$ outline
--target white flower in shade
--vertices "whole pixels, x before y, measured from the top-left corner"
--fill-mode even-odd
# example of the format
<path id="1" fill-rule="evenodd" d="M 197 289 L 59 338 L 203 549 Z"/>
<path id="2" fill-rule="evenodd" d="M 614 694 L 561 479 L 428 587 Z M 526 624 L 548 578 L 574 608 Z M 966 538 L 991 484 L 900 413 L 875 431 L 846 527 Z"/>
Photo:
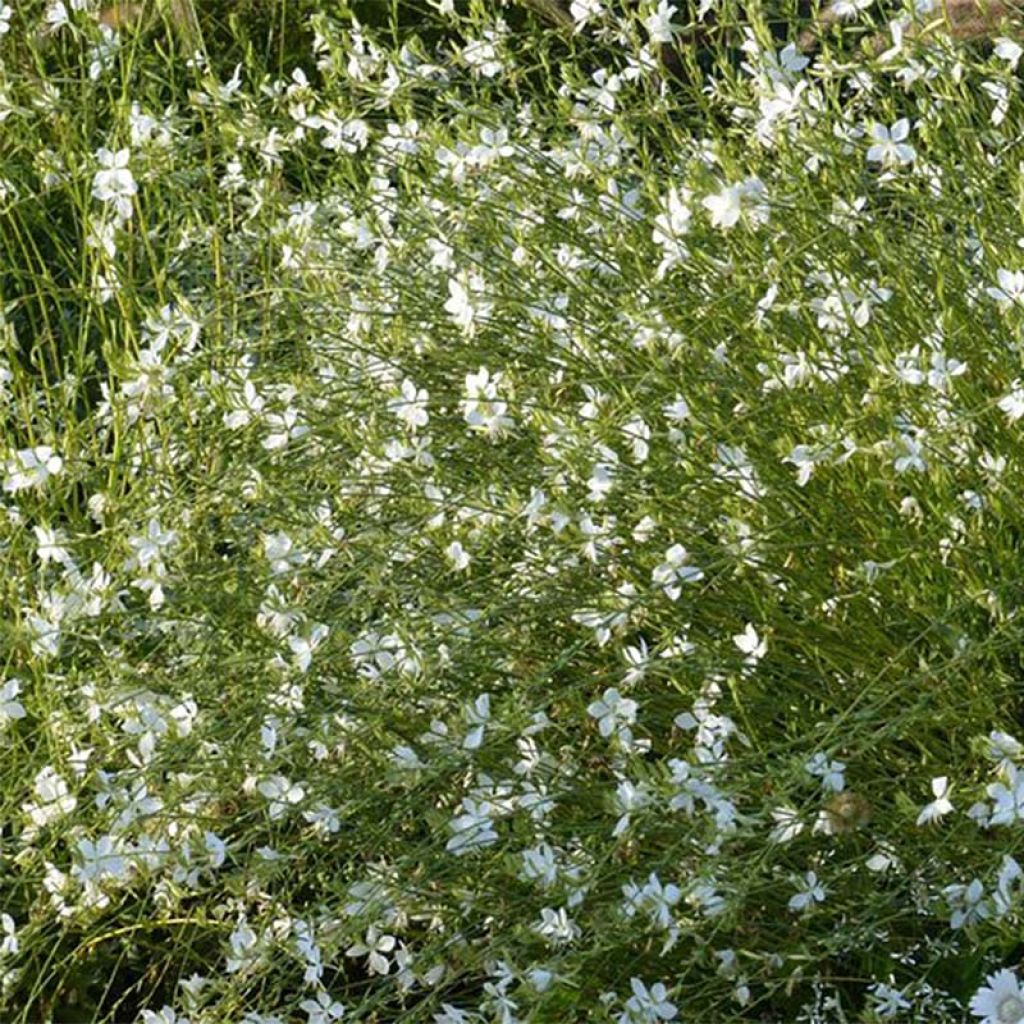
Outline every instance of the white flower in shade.
<path id="1" fill-rule="evenodd" d="M 881 982 L 877 982 L 869 988 L 873 1002 L 872 1009 L 877 1016 L 883 1019 L 893 1017 L 912 1007 L 912 1003 L 904 997 L 900 990 L 890 985 Z M 890 981 L 894 979 L 890 975 Z"/>
<path id="2" fill-rule="evenodd" d="M 1014 423 L 1024 415 L 1024 390 L 1019 379 L 1012 381 L 1011 392 L 999 400 L 998 407 L 1005 412 L 1010 423 Z"/>
<path id="3" fill-rule="evenodd" d="M 1024 755 L 1024 746 L 1012 736 L 1002 731 L 992 730 L 988 738 L 989 743 L 986 752 L 987 756 L 999 762 L 997 767 L 1000 772 L 1006 772 L 1013 763 Z"/>
<path id="4" fill-rule="evenodd" d="M 789 842 L 803 831 L 804 825 L 800 820 L 798 811 L 792 807 L 782 806 L 772 809 L 771 814 L 774 824 L 769 837 L 773 842 L 782 843 Z"/>
<path id="5" fill-rule="evenodd" d="M 690 413 L 689 406 L 685 398 L 677 394 L 673 402 L 667 403 L 663 406 L 662 410 L 665 417 L 671 422 L 677 424 L 682 423 L 690 417 Z"/>
<path id="6" fill-rule="evenodd" d="M 471 727 L 463 742 L 463 748 L 467 750 L 477 750 L 483 742 L 486 728 L 490 721 L 490 693 L 482 693 L 466 709 L 465 713 L 467 722 Z"/>
<path id="7" fill-rule="evenodd" d="M 563 945 L 571 942 L 581 934 L 580 928 L 568 916 L 565 908 L 543 908 L 541 912 L 541 921 L 533 927 L 535 931 L 546 939 L 551 945 Z"/>
<path id="8" fill-rule="evenodd" d="M 464 798 L 461 805 L 463 813 L 459 814 L 451 821 L 449 826 L 453 834 L 446 844 L 446 851 L 460 855 L 473 849 L 493 844 L 499 840 L 491 817 L 491 807 L 485 802 Z"/>
<path id="9" fill-rule="evenodd" d="M 121 853 L 119 842 L 110 835 L 104 835 L 94 842 L 85 838 L 77 840 L 77 848 L 80 861 L 72 866 L 71 874 L 84 884 L 91 882 L 98 883 L 107 879 L 124 880 L 129 875 L 129 865 Z"/>
<path id="10" fill-rule="evenodd" d="M 824 788 L 832 792 L 842 792 L 845 787 L 845 763 L 837 760 L 830 761 L 826 755 L 819 752 L 812 756 L 805 764 L 805 770 L 810 774 L 820 777 Z"/>
<path id="11" fill-rule="evenodd" d="M 913 161 L 917 155 L 914 148 L 905 141 L 909 136 L 910 124 L 907 118 L 901 118 L 889 128 L 879 124 L 872 125 L 871 136 L 875 143 L 869 148 L 867 155 L 868 161 L 888 166 L 907 164 Z"/>
<path id="12" fill-rule="evenodd" d="M 353 945 L 346 950 L 346 955 L 351 957 L 362 956 L 367 956 L 367 966 L 372 974 L 385 975 L 389 973 L 391 964 L 388 955 L 393 953 L 397 945 L 397 939 L 393 935 L 381 932 L 377 926 L 371 924 L 368 929 L 364 941 Z"/>
<path id="13" fill-rule="evenodd" d="M 258 790 L 269 802 L 268 811 L 270 818 L 274 820 L 281 818 L 290 806 L 298 804 L 305 796 L 304 790 L 281 775 L 273 775 L 258 784 Z"/>
<path id="14" fill-rule="evenodd" d="M 15 452 L 14 456 L 6 460 L 5 468 L 7 474 L 4 480 L 3 489 L 8 492 L 16 492 L 26 488 L 42 486 L 52 477 L 60 474 L 63 468 L 63 459 L 55 454 L 51 446 L 38 446 Z"/>
<path id="15" fill-rule="evenodd" d="M 1011 71 L 1016 70 L 1020 58 L 1024 55 L 1024 51 L 1019 44 L 1010 38 L 1001 37 L 996 40 L 994 52 L 997 57 L 1008 62 Z"/>
<path id="16" fill-rule="evenodd" d="M 893 461 L 893 467 L 899 475 L 910 471 L 923 472 L 927 469 L 927 462 L 924 457 L 925 449 L 922 440 L 908 433 L 900 435 L 898 453 Z"/>
<path id="17" fill-rule="evenodd" d="M 445 549 L 445 554 L 452 566 L 457 571 L 462 571 L 468 568 L 471 560 L 469 555 L 465 550 L 461 542 L 456 540 L 449 544 Z"/>
<path id="18" fill-rule="evenodd" d="M 628 731 L 628 726 L 635 722 L 637 707 L 636 701 L 622 697 L 617 689 L 609 688 L 604 691 L 602 699 L 592 702 L 588 707 L 588 714 L 597 720 L 600 734 L 607 739 L 614 732 Z"/>
<path id="19" fill-rule="evenodd" d="M 329 629 L 324 623 L 314 623 L 306 636 L 294 635 L 288 637 L 288 644 L 291 650 L 296 667 L 302 672 L 306 672 L 310 666 L 313 654 L 329 634 Z"/>
<path id="20" fill-rule="evenodd" d="M 11 721 L 24 718 L 26 714 L 24 707 L 16 698 L 20 692 L 21 684 L 19 679 L 13 678 L 3 684 L 0 688 L 0 732 L 7 728 Z"/>
<path id="21" fill-rule="evenodd" d="M 689 584 L 698 582 L 705 577 L 702 570 L 689 564 L 690 555 L 686 548 L 677 543 L 666 550 L 663 562 L 652 571 L 652 581 L 663 589 L 664 593 L 672 600 L 677 600 L 682 591 L 681 584 Z"/>
<path id="22" fill-rule="evenodd" d="M 808 871 L 804 877 L 799 890 L 788 902 L 789 909 L 795 912 L 802 912 L 810 908 L 816 903 L 824 902 L 826 898 L 826 889 L 820 883 L 814 871 Z"/>
<path id="23" fill-rule="evenodd" d="M 159 1011 L 143 1010 L 141 1014 L 141 1024 L 190 1024 L 189 1018 L 179 1015 L 170 1005 L 164 1005 Z"/>
<path id="24" fill-rule="evenodd" d="M 96 155 L 101 168 L 94 174 L 92 196 L 100 201 L 113 204 L 120 220 L 125 221 L 132 217 L 132 198 L 137 192 L 137 185 L 129 168 L 130 150 L 124 147 L 115 153 L 105 148 L 101 148 Z"/>
<path id="25" fill-rule="evenodd" d="M 1012 970 L 1003 969 L 987 977 L 985 985 L 979 988 L 971 998 L 969 1005 L 971 1013 L 982 1020 L 982 1024 L 1022 1024 L 1024 1020 L 1024 997 L 1019 980 Z"/>
<path id="26" fill-rule="evenodd" d="M 346 1011 L 344 1005 L 332 999 L 328 992 L 322 990 L 317 993 L 316 999 L 306 999 L 299 1004 L 299 1008 L 306 1012 L 308 1016 L 306 1024 L 332 1024 L 336 1021 L 342 1020 Z"/>
<path id="27" fill-rule="evenodd" d="M 936 777 L 931 780 L 931 788 L 935 799 L 921 810 L 916 822 L 919 826 L 936 821 L 953 810 L 953 806 L 948 797 L 949 787 L 947 776 Z"/>
<path id="28" fill-rule="evenodd" d="M 650 428 L 641 416 L 634 416 L 623 426 L 622 431 L 631 447 L 633 459 L 636 463 L 642 463 L 646 461 L 649 455 L 649 442 L 651 435 Z"/>
<path id="29" fill-rule="evenodd" d="M 1006 781 L 990 784 L 987 788 L 987 793 L 994 803 L 989 821 L 990 825 L 1012 824 L 1024 818 L 1024 774 L 1014 765 L 1010 765 L 1005 774 Z"/>
<path id="30" fill-rule="evenodd" d="M 668 1021 L 675 1020 L 677 1016 L 677 1007 L 667 999 L 667 988 L 661 981 L 648 987 L 638 978 L 634 977 L 630 981 L 632 994 L 624 1005 L 624 1013 L 619 1016 L 617 1024 L 654 1024 L 658 1021 Z"/>
<path id="31" fill-rule="evenodd" d="M 997 272 L 998 287 L 986 287 L 987 294 L 998 302 L 1004 308 L 1014 305 L 1024 305 L 1024 271 L 1012 271 L 1000 267 Z"/>
<path id="32" fill-rule="evenodd" d="M 989 918 L 992 914 L 992 906 L 986 896 L 982 882 L 977 878 L 968 884 L 954 884 L 944 887 L 942 891 L 951 908 L 950 927 L 955 930 Z"/>
<path id="33" fill-rule="evenodd" d="M 10 5 L 6 4 L 0 4 L 0 36 L 6 35 L 10 28 L 10 22 L 13 13 Z"/>

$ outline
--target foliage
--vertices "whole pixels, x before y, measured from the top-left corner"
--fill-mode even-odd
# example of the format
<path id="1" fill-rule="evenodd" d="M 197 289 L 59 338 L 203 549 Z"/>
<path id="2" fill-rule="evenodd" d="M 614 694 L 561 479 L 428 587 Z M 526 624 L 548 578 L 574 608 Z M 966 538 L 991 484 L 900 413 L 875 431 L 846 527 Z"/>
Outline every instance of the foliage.
<path id="1" fill-rule="evenodd" d="M 187 54 L 161 31 L 103 31 L 84 2 L 0 10 L 0 226 L 4 271 L 0 281 L 0 808 L 0 966 L 3 1020 L 188 1022 L 469 1021 L 1019 1021 L 1022 820 L 1020 503 L 1023 283 L 1018 44 L 1002 38 L 990 54 L 911 36 L 913 13 L 900 14 L 889 51 L 855 61 L 838 35 L 811 61 L 778 42 L 757 6 L 715 5 L 737 37 L 668 75 L 659 46 L 699 27 L 700 11 L 576 0 L 571 33 L 484 3 L 424 5 L 422 25 L 311 3 L 303 62 L 272 31 L 207 38 L 206 54 Z"/>

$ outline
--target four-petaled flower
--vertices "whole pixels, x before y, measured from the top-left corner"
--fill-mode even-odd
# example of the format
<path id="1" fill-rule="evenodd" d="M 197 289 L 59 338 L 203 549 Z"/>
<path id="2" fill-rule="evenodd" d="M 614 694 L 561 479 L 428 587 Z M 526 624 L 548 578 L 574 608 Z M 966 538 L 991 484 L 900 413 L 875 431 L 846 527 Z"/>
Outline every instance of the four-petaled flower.
<path id="1" fill-rule="evenodd" d="M 677 600 L 681 593 L 681 584 L 696 583 L 705 577 L 702 570 L 689 564 L 690 555 L 686 548 L 679 544 L 675 544 L 665 551 L 664 561 L 652 571 L 652 581 L 663 588 L 665 594 L 672 600 Z"/>
<path id="2" fill-rule="evenodd" d="M 868 161 L 888 166 L 911 163 L 916 157 L 915 149 L 905 141 L 909 136 L 910 124 L 907 118 L 901 118 L 888 128 L 878 123 L 872 126 L 871 133 L 874 143 L 869 149 L 867 155 Z"/>
<path id="3" fill-rule="evenodd" d="M 102 147 L 96 154 L 101 169 L 94 174 L 92 195 L 100 201 L 114 204 L 119 219 L 124 222 L 132 217 L 132 198 L 137 192 L 137 186 L 128 164 L 130 157 L 130 149 L 122 148 L 115 153 Z"/>
<path id="4" fill-rule="evenodd" d="M 997 273 L 998 287 L 990 286 L 986 289 L 987 294 L 1005 308 L 1014 305 L 1024 305 L 1024 271 L 1011 271 L 1005 268 L 998 268 Z"/>

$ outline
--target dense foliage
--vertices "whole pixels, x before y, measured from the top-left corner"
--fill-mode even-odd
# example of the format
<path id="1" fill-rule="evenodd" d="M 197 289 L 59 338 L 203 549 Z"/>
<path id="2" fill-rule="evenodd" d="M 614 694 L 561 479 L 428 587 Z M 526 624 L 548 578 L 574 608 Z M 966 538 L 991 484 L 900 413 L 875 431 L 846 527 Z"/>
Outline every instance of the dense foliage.
<path id="1" fill-rule="evenodd" d="M 1021 1021 L 1024 790 L 1021 470 L 1024 465 L 1024 171 L 1017 43 L 1005 36 L 987 51 L 909 38 L 924 5 L 874 27 L 859 1 L 845 12 L 892 45 L 875 58 L 828 38 L 813 59 L 775 39 L 756 5 L 709 0 L 696 8 L 573 0 L 570 31 L 489 4 L 437 1 L 416 28 L 382 16 L 375 28 L 341 5 L 310 4 L 310 51 L 292 68 L 274 41 L 187 54 L 166 25 L 111 31 L 84 0 L 0 3 L 0 821 L 0 1015 L 6 1021 L 141 1021 L 145 1024 L 432 1022 Z M 711 17 L 736 27 L 735 49 L 682 50 L 670 74 L 662 50 Z"/>

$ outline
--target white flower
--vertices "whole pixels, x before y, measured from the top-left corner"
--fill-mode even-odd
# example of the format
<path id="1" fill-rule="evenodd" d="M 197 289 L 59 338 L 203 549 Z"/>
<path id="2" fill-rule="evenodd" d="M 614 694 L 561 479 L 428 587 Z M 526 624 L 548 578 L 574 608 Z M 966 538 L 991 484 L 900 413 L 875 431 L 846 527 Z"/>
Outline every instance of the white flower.
<path id="1" fill-rule="evenodd" d="M 983 885 L 979 879 L 975 879 L 967 885 L 955 884 L 946 886 L 942 891 L 952 908 L 950 927 L 956 929 L 987 919 L 992 916 L 992 906 L 986 897 Z"/>
<path id="2" fill-rule="evenodd" d="M 498 388 L 502 379 L 501 372 L 492 377 L 486 367 L 480 367 L 477 373 L 467 374 L 465 378 L 466 397 L 461 403 L 464 419 L 469 426 L 485 434 L 491 439 L 495 439 L 515 424 L 507 413 L 508 403 L 498 398 Z"/>
<path id="3" fill-rule="evenodd" d="M 924 457 L 924 446 L 918 438 L 908 433 L 900 436 L 899 443 L 901 447 L 901 451 L 893 461 L 893 467 L 899 475 L 910 471 L 923 472 L 927 469 L 927 462 Z"/>
<path id="4" fill-rule="evenodd" d="M 823 786 L 826 790 L 837 793 L 842 792 L 845 787 L 845 764 L 837 760 L 830 761 L 826 755 L 819 752 L 812 756 L 805 764 L 805 770 L 810 774 L 821 777 Z"/>
<path id="5" fill-rule="evenodd" d="M 1019 980 L 1013 971 L 1003 969 L 987 977 L 985 985 L 979 988 L 971 998 L 969 1006 L 971 1013 L 982 1019 L 982 1024 L 1021 1024 L 1024 1020 L 1024 997 Z"/>
<path id="6" fill-rule="evenodd" d="M 473 703 L 466 708 L 466 719 L 471 728 L 463 742 L 463 748 L 467 750 L 477 750 L 481 745 L 484 738 L 486 727 L 490 720 L 490 693 L 483 693 L 476 698 Z"/>
<path id="7" fill-rule="evenodd" d="M 534 926 L 534 931 L 544 937 L 553 945 L 561 945 L 571 942 L 580 935 L 580 928 L 568 916 L 565 908 L 543 908 L 541 912 L 541 921 Z"/>
<path id="8" fill-rule="evenodd" d="M 288 644 L 291 650 L 296 667 L 303 673 L 309 670 L 313 654 L 327 636 L 330 629 L 323 623 L 314 623 L 307 636 L 293 635 L 288 637 Z"/>
<path id="9" fill-rule="evenodd" d="M 1011 385 L 1012 389 L 1010 393 L 999 400 L 998 407 L 1007 414 L 1008 421 L 1012 423 L 1024 416 L 1024 388 L 1019 379 L 1015 379 Z"/>
<path id="10" fill-rule="evenodd" d="M 469 555 L 465 550 L 461 542 L 456 540 L 449 544 L 445 549 L 445 554 L 452 566 L 457 571 L 462 571 L 468 568 L 471 560 Z"/>
<path id="11" fill-rule="evenodd" d="M 66 549 L 61 545 L 66 539 L 61 531 L 38 525 L 33 528 L 37 539 L 37 556 L 42 564 L 46 565 L 53 561 L 72 568 L 70 557 Z"/>
<path id="12" fill-rule="evenodd" d="M 686 189 L 680 191 L 672 187 L 665 198 L 662 212 L 655 218 L 652 238 L 662 248 L 663 258 L 656 272 L 656 280 L 662 280 L 669 269 L 685 261 L 690 253 L 681 238 L 689 232 L 692 215 L 689 204 L 692 199 L 692 193 Z"/>
<path id="13" fill-rule="evenodd" d="M 910 1009 L 913 1004 L 905 998 L 900 990 L 881 982 L 877 982 L 869 989 L 873 1002 L 872 1009 L 877 1016 L 883 1019 L 899 1015 L 903 1010 Z M 894 979 L 890 975 L 890 981 Z"/>
<path id="14" fill-rule="evenodd" d="M 802 883 L 802 887 L 788 902 L 789 909 L 795 912 L 801 912 L 813 906 L 815 902 L 824 902 L 826 895 L 826 889 L 820 884 L 814 871 L 808 871 L 805 876 Z"/>
<path id="15" fill-rule="evenodd" d="M 101 148 L 96 155 L 101 168 L 94 174 L 92 195 L 100 201 L 114 204 L 118 216 L 121 221 L 127 221 L 132 215 L 132 198 L 137 192 L 137 185 L 129 168 L 130 150 L 123 148 L 114 153 L 105 148 Z"/>
<path id="16" fill-rule="evenodd" d="M 587 22 L 603 13 L 603 0 L 572 0 L 569 10 L 574 22 L 574 30 L 578 31 L 585 26 Z"/>
<path id="17" fill-rule="evenodd" d="M 299 1008 L 308 1014 L 307 1024 L 330 1024 L 343 1018 L 345 1014 L 345 1008 L 340 1002 L 334 1001 L 326 991 L 322 990 L 317 993 L 316 999 L 306 999 L 299 1004 Z"/>
<path id="18" fill-rule="evenodd" d="M 800 821 L 798 811 L 792 807 L 781 806 L 771 810 L 772 818 L 775 824 L 770 833 L 770 838 L 773 842 L 782 843 L 789 842 L 803 831 L 805 825 Z"/>
<path id="19" fill-rule="evenodd" d="M 744 664 L 749 667 L 755 666 L 765 655 L 767 648 L 767 642 L 765 638 L 760 638 L 752 623 L 747 623 L 744 632 L 733 636 L 733 642 L 740 651 L 745 655 Z"/>
<path id="20" fill-rule="evenodd" d="M 663 562 L 652 571 L 652 581 L 661 587 L 671 600 L 677 600 L 682 591 L 680 584 L 698 583 L 705 576 L 702 570 L 689 564 L 689 553 L 686 548 L 677 543 L 666 550 Z"/>
<path id="21" fill-rule="evenodd" d="M 626 1002 L 624 1008 L 625 1012 L 618 1018 L 618 1024 L 654 1024 L 658 1021 L 671 1021 L 677 1018 L 677 1007 L 667 999 L 667 987 L 659 981 L 648 988 L 639 978 L 633 977 L 630 981 L 632 995 Z"/>
<path id="22" fill-rule="evenodd" d="M 0 958 L 17 954 L 19 947 L 17 936 L 16 922 L 8 913 L 0 913 L 0 929 L 2 927 L 3 937 L 0 941 Z"/>
<path id="23" fill-rule="evenodd" d="M 998 287 L 986 287 L 987 294 L 998 302 L 1004 308 L 1014 305 L 1024 305 L 1024 271 L 1012 271 L 1000 267 L 997 272 Z"/>
<path id="24" fill-rule="evenodd" d="M 0 36 L 6 34 L 10 28 L 10 22 L 12 15 L 12 9 L 10 5 L 6 4 L 0 4 Z"/>
<path id="25" fill-rule="evenodd" d="M 258 784 L 257 789 L 269 802 L 268 812 L 271 819 L 275 820 L 281 818 L 285 813 L 290 805 L 298 804 L 305 797 L 305 791 L 299 786 L 290 782 L 286 777 L 279 775 L 273 775 Z"/>
<path id="26" fill-rule="evenodd" d="M 637 706 L 636 701 L 622 697 L 617 689 L 609 688 L 604 691 L 602 699 L 592 702 L 588 707 L 588 714 L 597 720 L 600 735 L 608 739 L 616 731 L 629 733 L 628 726 L 635 721 Z"/>
<path id="27" fill-rule="evenodd" d="M 429 418 L 427 407 L 428 393 L 426 389 L 416 387 L 413 381 L 407 378 L 401 383 L 401 396 L 388 403 L 389 410 L 393 412 L 412 431 L 427 425 Z"/>
<path id="28" fill-rule="evenodd" d="M 683 396 L 677 394 L 673 402 L 667 403 L 663 406 L 662 410 L 664 415 L 669 421 L 677 424 L 686 421 L 690 416 L 690 411 L 689 406 L 686 400 Z"/>
<path id="29" fill-rule="evenodd" d="M 21 688 L 20 680 L 13 678 L 3 684 L 0 688 L 0 732 L 7 728 L 11 720 L 23 719 L 27 715 L 22 704 L 15 699 L 20 692 Z"/>
<path id="30" fill-rule="evenodd" d="M 765 223 L 768 217 L 768 208 L 763 199 L 766 190 L 762 181 L 757 176 L 751 176 L 741 183 L 725 187 L 718 194 L 705 197 L 701 203 L 711 216 L 712 226 L 724 229 L 729 229 L 735 226 L 744 214 L 753 225 Z"/>
<path id="31" fill-rule="evenodd" d="M 649 442 L 651 435 L 651 430 L 641 416 L 637 415 L 631 418 L 622 428 L 623 433 L 631 444 L 633 459 L 636 463 L 641 464 L 646 461 L 649 455 Z"/>
<path id="32" fill-rule="evenodd" d="M 654 43 L 672 43 L 675 31 L 671 21 L 677 11 L 676 7 L 667 0 L 659 0 L 656 10 L 644 20 L 644 26 L 650 36 L 650 41 Z"/>
<path id="33" fill-rule="evenodd" d="M 1012 764 L 1024 754 L 1024 746 L 1012 736 L 999 730 L 992 730 L 988 738 L 989 742 L 986 752 L 987 756 L 999 762 L 998 771 L 1006 772 Z"/>
<path id="34" fill-rule="evenodd" d="M 51 32 L 55 31 L 64 26 L 70 24 L 70 16 L 66 6 L 63 0 L 53 0 L 45 12 L 45 20 Z"/>
<path id="35" fill-rule="evenodd" d="M 457 856 L 476 848 L 490 845 L 498 840 L 490 815 L 491 809 L 488 804 L 464 798 L 462 802 L 462 814 L 456 816 L 449 824 L 453 834 L 446 844 L 446 849 Z"/>
<path id="36" fill-rule="evenodd" d="M 1024 774 L 1014 765 L 1010 765 L 1006 773 L 1006 784 L 999 782 L 991 784 L 987 787 L 987 793 L 994 802 L 989 825 L 1008 825 L 1024 819 Z"/>
<path id="37" fill-rule="evenodd" d="M 146 534 L 129 538 L 129 543 L 135 553 L 125 564 L 125 568 L 147 570 L 150 566 L 161 567 L 163 553 L 177 541 L 177 531 L 163 529 L 160 525 L 159 520 L 154 517 L 148 521 Z"/>
<path id="38" fill-rule="evenodd" d="M 487 318 L 490 314 L 493 305 L 477 298 L 484 289 L 484 282 L 474 275 L 461 275 L 449 279 L 448 284 L 449 297 L 444 306 L 445 311 L 451 316 L 456 325 L 468 335 L 473 333 L 477 324 Z"/>
<path id="39" fill-rule="evenodd" d="M 183 1016 L 178 1015 L 174 1009 L 170 1005 L 165 1005 L 158 1011 L 146 1010 L 142 1010 L 141 1019 L 141 1024 L 190 1024 L 189 1019 Z"/>
<path id="40" fill-rule="evenodd" d="M 34 826 L 43 827 L 72 812 L 77 804 L 77 799 L 69 793 L 68 785 L 52 766 L 47 765 L 35 777 L 33 787 L 38 802 L 25 804 L 23 808 Z"/>
<path id="41" fill-rule="evenodd" d="M 874 143 L 868 150 L 867 157 L 869 162 L 880 163 L 884 166 L 910 163 L 915 159 L 916 153 L 913 147 L 905 142 L 909 135 L 910 127 L 908 119 L 902 117 L 889 128 L 879 124 L 872 125 L 871 133 Z"/>
<path id="42" fill-rule="evenodd" d="M 994 52 L 997 57 L 1008 62 L 1010 66 L 1011 71 L 1016 70 L 1019 61 L 1024 51 L 1018 43 L 1011 39 L 1005 37 L 1001 37 L 996 40 Z"/>
<path id="43" fill-rule="evenodd" d="M 835 0 L 828 9 L 833 15 L 842 20 L 849 20 L 856 17 L 859 12 L 864 10 L 871 6 L 874 0 Z"/>
<path id="44" fill-rule="evenodd" d="M 41 487 L 52 477 L 60 474 L 63 468 L 63 459 L 55 454 L 51 446 L 38 446 L 33 448 L 16 451 L 13 457 L 6 460 L 6 469 L 7 475 L 4 480 L 3 489 L 8 492 L 16 492 L 29 487 Z"/>
<path id="45" fill-rule="evenodd" d="M 357 943 L 346 950 L 346 956 L 367 956 L 369 970 L 372 974 L 385 975 L 389 973 L 391 964 L 386 954 L 393 953 L 397 944 L 397 939 L 392 935 L 380 932 L 376 925 L 370 925 L 368 929 L 363 943 Z"/>
<path id="46" fill-rule="evenodd" d="M 931 780 L 931 787 L 935 800 L 925 806 L 920 813 L 916 822 L 918 826 L 936 821 L 943 816 L 951 812 L 954 808 L 948 797 L 949 787 L 947 777 L 936 777 Z"/>
<path id="47" fill-rule="evenodd" d="M 71 874 L 84 884 L 90 882 L 97 883 L 109 878 L 114 880 L 126 878 L 129 872 L 129 865 L 121 854 L 118 841 L 110 835 L 104 835 L 94 842 L 81 838 L 76 844 L 81 863 L 72 865 Z"/>

